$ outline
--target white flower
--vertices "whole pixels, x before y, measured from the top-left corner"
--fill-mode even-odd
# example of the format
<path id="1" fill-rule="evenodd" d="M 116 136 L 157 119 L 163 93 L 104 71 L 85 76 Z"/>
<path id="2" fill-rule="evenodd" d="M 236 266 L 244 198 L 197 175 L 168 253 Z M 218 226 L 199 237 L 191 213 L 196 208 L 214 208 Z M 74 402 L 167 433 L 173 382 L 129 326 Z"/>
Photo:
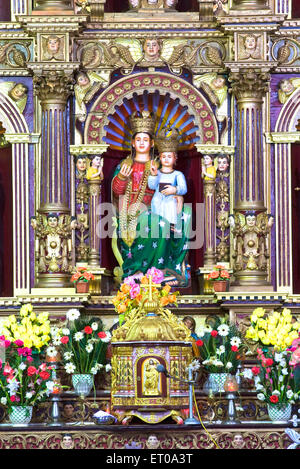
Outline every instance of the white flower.
<path id="1" fill-rule="evenodd" d="M 79 341 L 84 337 L 83 333 L 81 332 L 76 332 L 74 335 L 74 340 L 78 342 Z"/>
<path id="2" fill-rule="evenodd" d="M 284 376 L 285 374 L 285 376 L 289 374 L 287 373 L 289 373 L 287 368 L 283 368 L 281 371 Z"/>
<path id="3" fill-rule="evenodd" d="M 60 338 L 59 337 L 55 337 L 52 341 L 53 345 L 56 346 L 60 346 L 61 344 Z"/>
<path id="4" fill-rule="evenodd" d="M 213 365 L 219 367 L 223 367 L 224 365 L 224 363 L 222 361 L 218 360 L 214 360 Z"/>
<path id="5" fill-rule="evenodd" d="M 26 399 L 31 399 L 33 397 L 33 393 L 31 392 L 27 392 L 26 395 Z"/>
<path id="6" fill-rule="evenodd" d="M 280 391 L 276 390 L 275 389 L 272 393 L 272 395 L 279 396 L 280 396 Z"/>
<path id="7" fill-rule="evenodd" d="M 73 355 L 73 353 L 71 352 L 67 352 L 64 354 L 64 358 L 66 361 L 71 360 L 71 359 Z"/>
<path id="8" fill-rule="evenodd" d="M 282 359 L 282 353 L 276 353 L 275 351 L 274 358 L 277 363 L 279 363 Z"/>
<path id="9" fill-rule="evenodd" d="M 80 316 L 80 313 L 78 309 L 71 309 L 67 311 L 66 316 L 69 321 L 73 321 L 77 320 Z"/>
<path id="10" fill-rule="evenodd" d="M 238 337 L 232 337 L 231 342 L 230 340 L 230 344 L 233 346 L 235 346 L 239 347 L 241 343 L 241 339 Z"/>
<path id="11" fill-rule="evenodd" d="M 217 329 L 220 336 L 224 336 L 224 337 L 228 335 L 229 331 L 229 326 L 225 324 L 221 324 Z"/>
<path id="12" fill-rule="evenodd" d="M 25 369 L 26 369 L 26 364 L 23 362 L 21 362 L 18 368 L 22 371 Z"/>
<path id="13" fill-rule="evenodd" d="M 105 367 L 106 372 L 112 371 L 111 370 L 112 368 L 110 364 L 107 364 Z"/>
<path id="14" fill-rule="evenodd" d="M 2 405 L 6 405 L 7 403 L 7 398 L 6 397 L 2 397 L 0 401 Z"/>
<path id="15" fill-rule="evenodd" d="M 204 337 L 205 333 L 205 332 L 204 328 L 200 328 L 202 329 L 197 330 L 197 336 L 200 338 Z"/>
<path id="16" fill-rule="evenodd" d="M 51 346 L 49 346 L 46 351 L 47 355 L 52 358 L 57 356 L 58 353 L 56 348 Z"/>
<path id="17" fill-rule="evenodd" d="M 96 375 L 98 371 L 98 370 L 97 366 L 95 366 L 90 369 L 92 370 L 90 370 L 93 375 Z"/>
<path id="18" fill-rule="evenodd" d="M 98 323 L 94 322 L 91 324 L 91 327 L 95 332 L 98 328 Z"/>
<path id="19" fill-rule="evenodd" d="M 278 382 L 283 382 L 284 380 L 284 376 L 282 375 L 280 375 L 278 379 L 280 381 Z"/>
<path id="20" fill-rule="evenodd" d="M 285 368 L 286 366 L 286 361 L 285 360 L 281 360 L 280 363 L 281 367 Z"/>
<path id="21" fill-rule="evenodd" d="M 225 348 L 222 344 L 217 351 L 216 353 L 219 355 L 223 354 L 225 352 Z"/>
<path id="22" fill-rule="evenodd" d="M 111 336 L 110 332 L 106 332 L 106 337 L 100 339 L 105 343 L 110 342 L 111 338 Z"/>
<path id="23" fill-rule="evenodd" d="M 70 362 L 66 364 L 65 367 L 64 367 L 67 373 L 70 374 L 74 373 L 74 372 L 76 368 L 74 364 Z"/>
<path id="24" fill-rule="evenodd" d="M 290 399 L 292 398 L 294 394 L 292 390 L 288 390 L 286 393 L 287 398 Z"/>
<path id="25" fill-rule="evenodd" d="M 242 374 L 243 377 L 247 379 L 251 379 L 253 378 L 253 374 L 251 369 L 249 368 L 247 368 L 243 370 L 241 374 Z"/>
<path id="26" fill-rule="evenodd" d="M 261 382 L 261 380 L 259 376 L 255 376 L 254 381 L 254 382 L 257 387 L 257 384 Z"/>
<path id="27" fill-rule="evenodd" d="M 205 333 L 210 333 L 212 331 L 212 327 L 210 326 L 206 326 L 204 329 Z"/>
<path id="28" fill-rule="evenodd" d="M 258 393 L 257 396 L 258 400 L 264 401 L 265 399 L 265 397 L 263 393 Z"/>
<path id="29" fill-rule="evenodd" d="M 53 338 L 56 337 L 58 337 L 60 334 L 60 329 L 58 327 L 54 326 L 53 325 L 50 329 L 50 333 Z"/>
<path id="30" fill-rule="evenodd" d="M 96 366 L 98 370 L 100 370 L 105 366 L 102 364 L 97 364 Z"/>
<path id="31" fill-rule="evenodd" d="M 48 381 L 46 382 L 46 386 L 48 390 L 48 392 L 49 390 L 51 394 L 53 391 L 54 386 L 54 382 L 52 381 Z"/>
<path id="32" fill-rule="evenodd" d="M 228 362 L 226 365 L 226 369 L 231 369 L 233 366 L 231 362 Z"/>
<path id="33" fill-rule="evenodd" d="M 264 391 L 265 390 L 263 385 L 259 384 L 257 384 L 256 389 L 258 392 L 259 390 Z"/>
<path id="34" fill-rule="evenodd" d="M 94 345 L 90 344 L 85 347 L 87 348 L 85 348 L 88 353 L 92 352 L 93 348 L 93 346 Z"/>
<path id="35" fill-rule="evenodd" d="M 70 335 L 70 330 L 68 328 L 64 328 L 62 329 L 62 333 L 65 337 L 66 336 Z"/>

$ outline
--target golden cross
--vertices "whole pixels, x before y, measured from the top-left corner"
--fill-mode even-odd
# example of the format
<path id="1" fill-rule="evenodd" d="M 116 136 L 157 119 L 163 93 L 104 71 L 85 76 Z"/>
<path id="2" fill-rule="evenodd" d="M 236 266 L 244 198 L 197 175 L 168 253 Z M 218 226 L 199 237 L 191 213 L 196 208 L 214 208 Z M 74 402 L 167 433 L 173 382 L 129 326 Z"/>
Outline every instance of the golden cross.
<path id="1" fill-rule="evenodd" d="M 152 301 L 152 291 L 153 287 L 161 287 L 161 284 L 152 283 L 152 277 L 153 276 L 149 275 L 148 282 L 148 284 L 141 284 L 140 287 L 142 288 L 149 289 L 149 298 L 148 296 L 149 301 Z"/>

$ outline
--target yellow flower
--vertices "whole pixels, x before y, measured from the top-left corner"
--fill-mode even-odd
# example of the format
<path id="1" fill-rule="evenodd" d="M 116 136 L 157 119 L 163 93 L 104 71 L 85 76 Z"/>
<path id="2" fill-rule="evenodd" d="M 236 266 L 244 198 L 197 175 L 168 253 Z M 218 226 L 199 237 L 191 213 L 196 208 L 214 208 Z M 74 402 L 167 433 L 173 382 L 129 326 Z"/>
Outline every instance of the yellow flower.
<path id="1" fill-rule="evenodd" d="M 10 315 L 8 319 L 8 320 L 10 324 L 11 325 L 16 323 L 16 319 L 15 315 Z"/>
<path id="2" fill-rule="evenodd" d="M 23 305 L 20 310 L 20 315 L 23 316 L 27 316 L 27 314 L 32 312 L 33 310 L 33 308 L 31 304 L 25 304 L 27 305 Z"/>
<path id="3" fill-rule="evenodd" d="M 31 321 L 37 320 L 36 319 L 36 314 L 33 312 L 32 311 L 29 317 Z"/>
<path id="4" fill-rule="evenodd" d="M 267 324 L 266 320 L 262 319 L 263 318 L 259 318 L 257 322 L 257 326 L 261 328 L 265 329 L 267 328 Z"/>
<path id="5" fill-rule="evenodd" d="M 292 324 L 292 327 L 293 329 L 298 331 L 300 328 L 300 323 L 298 322 L 296 322 Z"/>
<path id="6" fill-rule="evenodd" d="M 259 332 L 258 330 L 258 336 L 260 340 L 264 339 L 266 336 L 265 331 L 260 330 Z"/>
<path id="7" fill-rule="evenodd" d="M 258 319 L 258 316 L 257 315 L 253 313 L 251 316 L 250 320 L 252 321 L 250 322 L 256 323 Z"/>
<path id="8" fill-rule="evenodd" d="M 48 320 L 48 316 L 49 316 L 47 312 L 42 312 L 44 313 L 40 313 L 37 318 L 37 319 L 41 324 Z"/>
<path id="9" fill-rule="evenodd" d="M 265 312 L 265 309 L 260 307 L 258 308 L 257 308 L 252 312 L 254 313 L 260 318 L 264 316 Z"/>
<path id="10" fill-rule="evenodd" d="M 22 340 L 23 340 L 24 344 L 24 347 L 31 348 L 32 348 L 33 343 L 32 342 L 31 338 L 25 336 Z"/>

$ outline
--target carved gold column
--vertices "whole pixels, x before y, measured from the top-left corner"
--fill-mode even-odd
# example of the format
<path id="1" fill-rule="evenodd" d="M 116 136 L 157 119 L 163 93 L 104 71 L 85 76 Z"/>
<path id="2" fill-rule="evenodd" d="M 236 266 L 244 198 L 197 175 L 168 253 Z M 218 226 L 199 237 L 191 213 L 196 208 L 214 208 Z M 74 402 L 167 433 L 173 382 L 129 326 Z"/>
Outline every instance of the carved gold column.
<path id="1" fill-rule="evenodd" d="M 236 227 L 233 231 L 234 238 L 234 263 L 235 285 L 248 286 L 267 286 L 267 270 L 268 242 L 267 238 L 268 232 L 266 210 L 264 202 L 263 129 L 263 98 L 268 89 L 269 79 L 269 74 L 252 69 L 243 68 L 236 72 L 231 73 L 229 79 L 232 84 L 232 92 L 236 98 L 237 106 L 236 133 L 236 149 L 234 180 L 235 194 L 235 203 L 234 210 Z"/>
<path id="2" fill-rule="evenodd" d="M 68 99 L 72 91 L 73 79 L 71 75 L 66 76 L 63 72 L 53 71 L 44 71 L 41 75 L 35 76 L 33 80 L 35 95 L 39 98 L 41 106 L 41 151 L 40 174 L 40 196 L 36 234 L 44 245 L 45 253 L 41 252 L 44 259 L 39 259 L 39 270 L 37 282 L 38 288 L 53 287 L 64 287 L 71 286 L 69 282 L 71 268 L 69 260 L 71 247 L 70 212 L 69 187 L 69 169 L 67 112 L 66 107 Z M 57 228 L 51 226 L 47 231 L 42 231 L 49 215 L 56 215 L 58 220 Z M 53 259 L 49 259 L 49 250 L 51 251 Z M 58 254 L 60 248 L 62 252 Z"/>

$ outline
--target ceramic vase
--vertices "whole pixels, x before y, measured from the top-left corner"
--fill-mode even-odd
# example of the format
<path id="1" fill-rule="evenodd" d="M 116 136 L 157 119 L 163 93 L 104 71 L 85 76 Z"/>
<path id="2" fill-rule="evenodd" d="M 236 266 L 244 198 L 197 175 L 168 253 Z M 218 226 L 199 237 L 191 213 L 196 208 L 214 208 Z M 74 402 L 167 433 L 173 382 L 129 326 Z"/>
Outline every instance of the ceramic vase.
<path id="1" fill-rule="evenodd" d="M 33 408 L 32 406 L 13 406 L 10 413 L 9 414 L 9 418 L 10 422 L 14 425 L 28 425 L 30 422 L 32 418 L 32 414 Z"/>

